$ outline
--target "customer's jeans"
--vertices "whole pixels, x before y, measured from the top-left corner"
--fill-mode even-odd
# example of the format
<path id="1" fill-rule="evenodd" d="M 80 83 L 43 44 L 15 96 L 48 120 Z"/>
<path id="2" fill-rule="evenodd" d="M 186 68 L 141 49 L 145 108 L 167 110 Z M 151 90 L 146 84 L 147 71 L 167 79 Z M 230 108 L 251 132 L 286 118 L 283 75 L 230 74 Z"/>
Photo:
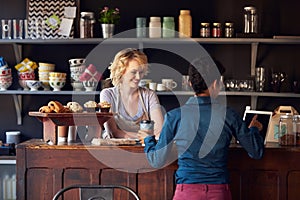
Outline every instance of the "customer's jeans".
<path id="1" fill-rule="evenodd" d="M 228 184 L 177 184 L 175 194 L 173 200 L 230 200 L 232 199 L 230 189 Z"/>

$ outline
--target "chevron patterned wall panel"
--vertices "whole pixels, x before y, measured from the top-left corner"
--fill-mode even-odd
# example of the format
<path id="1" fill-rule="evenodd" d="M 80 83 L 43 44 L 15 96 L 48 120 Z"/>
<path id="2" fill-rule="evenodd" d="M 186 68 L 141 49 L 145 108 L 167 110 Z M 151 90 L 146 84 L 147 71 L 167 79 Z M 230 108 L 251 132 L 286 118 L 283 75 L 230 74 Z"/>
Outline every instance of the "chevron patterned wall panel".
<path id="1" fill-rule="evenodd" d="M 34 39 L 65 39 L 68 37 L 63 36 L 58 33 L 59 26 L 53 27 L 49 26 L 46 21 L 53 15 L 58 16 L 60 21 L 64 15 L 64 8 L 67 7 L 77 6 L 77 0 L 27 0 L 27 4 L 28 8 L 27 12 L 28 28 L 28 32 L 29 38 Z M 73 27 L 69 38 L 73 38 L 74 32 L 74 23 Z"/>

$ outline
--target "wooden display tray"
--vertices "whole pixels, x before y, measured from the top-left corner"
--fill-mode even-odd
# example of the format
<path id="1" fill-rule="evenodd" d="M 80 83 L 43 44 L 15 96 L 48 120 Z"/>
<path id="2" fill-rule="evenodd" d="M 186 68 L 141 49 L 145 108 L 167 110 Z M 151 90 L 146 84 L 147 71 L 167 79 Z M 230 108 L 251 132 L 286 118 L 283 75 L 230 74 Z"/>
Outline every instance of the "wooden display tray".
<path id="1" fill-rule="evenodd" d="M 74 113 L 49 113 L 33 112 L 29 112 L 29 116 L 33 116 L 39 119 L 43 124 L 43 137 L 44 141 L 49 143 L 50 142 L 54 144 L 57 144 L 58 133 L 57 132 L 57 126 L 101 126 L 114 115 L 111 113 L 92 112 Z"/>

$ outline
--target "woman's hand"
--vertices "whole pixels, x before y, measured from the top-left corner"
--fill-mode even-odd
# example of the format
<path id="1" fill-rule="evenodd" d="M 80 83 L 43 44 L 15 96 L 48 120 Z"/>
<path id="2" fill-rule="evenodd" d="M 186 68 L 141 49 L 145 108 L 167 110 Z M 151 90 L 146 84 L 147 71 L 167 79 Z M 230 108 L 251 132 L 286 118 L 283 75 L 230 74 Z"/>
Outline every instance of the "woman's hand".
<path id="1" fill-rule="evenodd" d="M 255 115 L 252 119 L 252 120 L 249 125 L 248 128 L 249 126 L 249 128 L 254 126 L 258 128 L 260 132 L 263 128 L 263 126 L 257 119 L 257 115 Z"/>
<path id="2" fill-rule="evenodd" d="M 140 140 L 141 144 L 144 144 L 144 138 L 148 136 L 153 136 L 154 135 L 153 131 L 139 130 L 137 135 L 139 140 Z"/>

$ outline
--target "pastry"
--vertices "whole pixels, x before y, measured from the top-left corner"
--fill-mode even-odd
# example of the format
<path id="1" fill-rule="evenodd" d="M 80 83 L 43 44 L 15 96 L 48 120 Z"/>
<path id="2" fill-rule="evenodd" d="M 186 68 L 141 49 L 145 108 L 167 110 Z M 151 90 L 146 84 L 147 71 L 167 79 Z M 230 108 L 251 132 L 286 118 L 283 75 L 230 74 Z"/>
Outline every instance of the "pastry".
<path id="1" fill-rule="evenodd" d="M 39 112 L 44 113 L 51 113 L 52 111 L 52 109 L 48 106 L 42 106 L 39 110 Z"/>
<path id="2" fill-rule="evenodd" d="M 85 108 L 87 112 L 93 112 L 97 111 L 98 106 L 99 107 L 97 103 L 94 101 L 89 101 L 85 103 L 84 104 L 84 108 Z"/>
<path id="3" fill-rule="evenodd" d="M 100 111 L 103 112 L 109 112 L 110 108 L 111 108 L 111 104 L 106 101 L 102 101 L 104 102 L 101 102 L 98 104 L 100 108 Z"/>
<path id="4" fill-rule="evenodd" d="M 83 112 L 83 108 L 79 103 L 75 102 L 68 102 L 67 104 L 67 108 L 69 108 L 71 112 L 78 113 Z"/>
<path id="5" fill-rule="evenodd" d="M 51 101 L 48 103 L 48 107 L 53 111 L 57 113 L 61 113 L 65 110 L 63 105 L 59 102 L 57 101 Z"/>

